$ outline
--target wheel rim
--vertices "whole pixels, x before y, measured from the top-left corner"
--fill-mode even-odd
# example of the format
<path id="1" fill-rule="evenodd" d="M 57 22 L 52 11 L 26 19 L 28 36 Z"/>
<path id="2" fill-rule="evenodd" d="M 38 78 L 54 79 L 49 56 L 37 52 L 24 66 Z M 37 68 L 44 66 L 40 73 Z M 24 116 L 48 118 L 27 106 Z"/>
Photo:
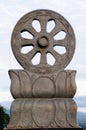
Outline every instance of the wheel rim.
<path id="1" fill-rule="evenodd" d="M 49 10 L 37 10 L 27 14 L 19 20 L 14 29 L 12 36 L 12 49 L 15 56 L 18 61 L 23 67 L 23 68 L 35 73 L 50 73 L 55 72 L 61 69 L 63 69 L 68 65 L 72 58 L 74 53 L 75 47 L 75 38 L 73 30 L 71 26 L 64 17 L 57 13 Z M 38 64 L 36 65 L 35 66 L 32 62 L 32 60 L 37 53 L 40 53 L 40 60 Z M 49 53 L 54 57 L 55 61 L 53 65 L 50 65 L 47 61 L 47 54 Z M 41 29 L 40 30 L 39 32 L 34 28 L 32 24 L 34 20 L 37 20 L 40 24 Z M 50 21 L 54 21 L 55 25 L 55 26 L 49 33 L 47 30 L 47 25 Z M 21 52 L 21 49 L 24 47 L 28 47 L 26 46 L 31 46 L 34 48 L 25 54 Z M 60 46 L 65 48 L 65 52 L 61 54 L 53 48 Z M 65 33 L 65 37 L 64 38 L 59 40 L 54 38 L 56 37 L 55 36 L 59 34 L 59 33 L 63 32 Z M 24 32 L 26 32 L 32 35 L 32 38 L 21 37 Z"/>

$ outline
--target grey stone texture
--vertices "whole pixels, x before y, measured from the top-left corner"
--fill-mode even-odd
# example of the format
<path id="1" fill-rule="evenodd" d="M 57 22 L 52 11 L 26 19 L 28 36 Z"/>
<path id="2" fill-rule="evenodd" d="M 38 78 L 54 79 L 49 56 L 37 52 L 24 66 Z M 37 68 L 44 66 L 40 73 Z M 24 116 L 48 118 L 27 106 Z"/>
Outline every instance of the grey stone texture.
<path id="1" fill-rule="evenodd" d="M 18 98 L 57 98 L 55 97 L 60 98 L 60 97 L 63 98 L 72 98 L 75 94 L 76 90 L 76 86 L 75 79 L 76 71 L 72 70 L 63 70 L 55 74 L 47 75 L 40 75 L 34 74 L 34 75 L 30 73 L 26 70 L 10 70 L 9 73 L 11 80 L 11 91 L 12 95 L 15 99 Z"/>
<path id="2" fill-rule="evenodd" d="M 10 121 L 7 127 L 8 130 L 13 129 L 11 130 L 15 129 L 46 128 L 79 128 L 79 126 L 77 122 L 77 106 L 73 98 L 76 92 L 76 86 L 75 79 L 76 71 L 74 70 L 65 70 L 65 67 L 68 65 L 72 58 L 74 53 L 75 47 L 75 38 L 73 30 L 71 26 L 65 18 L 59 14 L 53 11 L 49 10 L 37 10 L 29 13 L 22 17 L 17 23 L 13 31 L 11 43 L 13 52 L 15 56 L 18 61 L 22 66 L 25 70 L 9 70 L 10 80 L 11 78 L 11 93 L 14 99 L 14 100 L 11 106 L 11 114 Z M 53 65 L 49 65 L 47 62 L 47 56 L 46 58 L 47 53 L 48 53 L 52 54 L 55 59 L 55 63 Z M 38 20 L 40 23 L 41 28 L 40 32 L 37 32 L 32 25 L 33 20 Z M 35 65 L 32 62 L 33 57 L 38 53 L 39 51 L 41 55 L 39 64 Z M 58 46 L 65 47 L 66 51 L 63 55 L 55 51 L 53 47 Z M 55 23 L 55 27 L 49 32 L 46 31 L 47 25 L 48 22 L 53 20 Z M 55 40 L 54 37 L 57 34 L 62 31 L 66 33 L 65 38 L 64 38 L 60 40 Z M 25 54 L 24 55 L 21 51 L 22 47 L 26 47 L 29 46 L 33 46 L 32 50 Z M 33 37 L 32 39 L 24 38 L 22 37 L 21 33 L 25 32 L 25 31 L 29 32 Z"/>
<path id="3" fill-rule="evenodd" d="M 27 129 L 28 128 L 78 128 L 77 122 L 76 119 L 76 111 L 77 109 L 76 104 L 73 99 L 69 98 L 36 98 L 18 98 L 12 103 L 11 110 L 11 118 L 10 122 L 8 126 L 8 128 L 12 129 L 13 128 L 18 129 L 23 128 Z"/>
<path id="4" fill-rule="evenodd" d="M 37 10 L 27 14 L 19 20 L 15 27 L 13 31 L 11 43 L 13 52 L 16 58 L 23 68 L 31 72 L 48 74 L 51 73 L 58 71 L 65 68 L 68 64 L 72 58 L 74 53 L 75 47 L 75 38 L 73 30 L 71 26 L 66 20 L 64 17 L 59 14 L 55 12 L 48 10 Z M 34 66 L 31 61 L 34 56 L 37 52 L 39 52 L 41 53 L 41 57 L 40 62 L 37 66 Z M 47 63 L 46 55 L 48 52 L 52 54 L 53 55 L 55 59 L 55 63 L 53 66 L 49 66 Z M 38 32 L 33 28 L 32 23 L 35 19 L 39 21 L 41 26 L 41 30 L 42 31 Z M 52 21 L 52 19 L 55 23 L 55 26 L 52 31 L 48 33 L 46 28 L 47 28 L 48 21 Z M 29 52 L 25 54 L 21 53 L 21 48 L 25 46 L 33 46 L 33 49 Z M 66 50 L 66 52 L 62 54 L 59 53 L 54 50 L 55 45 L 56 46 L 61 46 L 65 48 Z M 54 37 L 57 34 L 61 32 L 63 32 L 66 34 L 65 38 L 59 40 L 55 40 Z M 28 39 L 23 38 L 21 34 L 25 32 L 25 31 L 28 32 L 33 35 L 33 39 Z M 48 45 L 45 45 L 46 44 Z"/>

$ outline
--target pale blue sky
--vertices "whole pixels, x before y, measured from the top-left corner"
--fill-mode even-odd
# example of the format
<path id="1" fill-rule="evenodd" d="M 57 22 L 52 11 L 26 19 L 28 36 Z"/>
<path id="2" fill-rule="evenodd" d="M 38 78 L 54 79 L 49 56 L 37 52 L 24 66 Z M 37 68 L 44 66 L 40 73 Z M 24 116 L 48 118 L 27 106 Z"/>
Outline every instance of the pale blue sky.
<path id="1" fill-rule="evenodd" d="M 20 18 L 25 14 L 33 10 L 40 9 L 48 9 L 53 10 L 61 14 L 62 15 L 69 21 L 73 28 L 75 33 L 76 39 L 76 48 L 74 56 L 72 60 L 68 66 L 67 69 L 72 69 L 77 70 L 76 78 L 77 90 L 76 96 L 85 96 L 86 94 L 86 0 L 0 0 L 0 101 L 7 101 L 12 100 L 12 97 L 10 93 L 10 79 L 8 75 L 8 70 L 11 69 L 21 69 L 21 67 L 17 62 L 15 59 L 11 50 L 11 46 L 10 43 L 12 31 L 15 25 Z"/>

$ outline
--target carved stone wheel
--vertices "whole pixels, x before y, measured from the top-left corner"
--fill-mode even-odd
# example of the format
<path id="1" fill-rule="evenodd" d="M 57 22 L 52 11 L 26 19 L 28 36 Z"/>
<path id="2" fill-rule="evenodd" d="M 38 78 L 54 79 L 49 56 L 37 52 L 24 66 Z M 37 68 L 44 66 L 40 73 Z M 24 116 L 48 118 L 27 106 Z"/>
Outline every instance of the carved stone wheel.
<path id="1" fill-rule="evenodd" d="M 38 73 L 44 73 L 46 74 L 55 72 L 66 67 L 71 60 L 74 53 L 75 47 L 75 38 L 73 30 L 71 26 L 64 17 L 57 13 L 53 11 L 49 10 L 37 10 L 32 12 L 31 12 L 22 17 L 18 22 L 15 27 L 12 36 L 12 49 L 15 56 L 18 61 L 22 66 L 25 69 L 31 72 Z M 34 57 L 36 57 L 37 54 L 38 58 L 36 58 L 35 63 L 33 63 Z M 25 52 L 21 51 L 25 48 L 29 49 Z M 36 63 L 38 59 L 39 57 L 39 61 L 40 62 Z M 60 53 L 59 46 L 61 50 L 62 49 Z M 37 22 L 36 23 L 36 24 L 33 23 Z M 27 35 L 28 33 L 28 37 Z M 50 64 L 49 62 L 50 60 Z"/>

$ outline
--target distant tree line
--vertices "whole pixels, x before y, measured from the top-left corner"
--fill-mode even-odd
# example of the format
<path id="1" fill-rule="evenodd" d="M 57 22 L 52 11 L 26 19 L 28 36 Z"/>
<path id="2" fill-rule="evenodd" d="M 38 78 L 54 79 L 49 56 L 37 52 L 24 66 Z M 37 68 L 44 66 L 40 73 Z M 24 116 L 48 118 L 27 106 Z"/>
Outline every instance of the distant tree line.
<path id="1" fill-rule="evenodd" d="M 10 118 L 8 114 L 6 112 L 3 106 L 0 105 L 0 130 L 4 130 L 2 129 L 6 127 L 8 123 Z"/>

